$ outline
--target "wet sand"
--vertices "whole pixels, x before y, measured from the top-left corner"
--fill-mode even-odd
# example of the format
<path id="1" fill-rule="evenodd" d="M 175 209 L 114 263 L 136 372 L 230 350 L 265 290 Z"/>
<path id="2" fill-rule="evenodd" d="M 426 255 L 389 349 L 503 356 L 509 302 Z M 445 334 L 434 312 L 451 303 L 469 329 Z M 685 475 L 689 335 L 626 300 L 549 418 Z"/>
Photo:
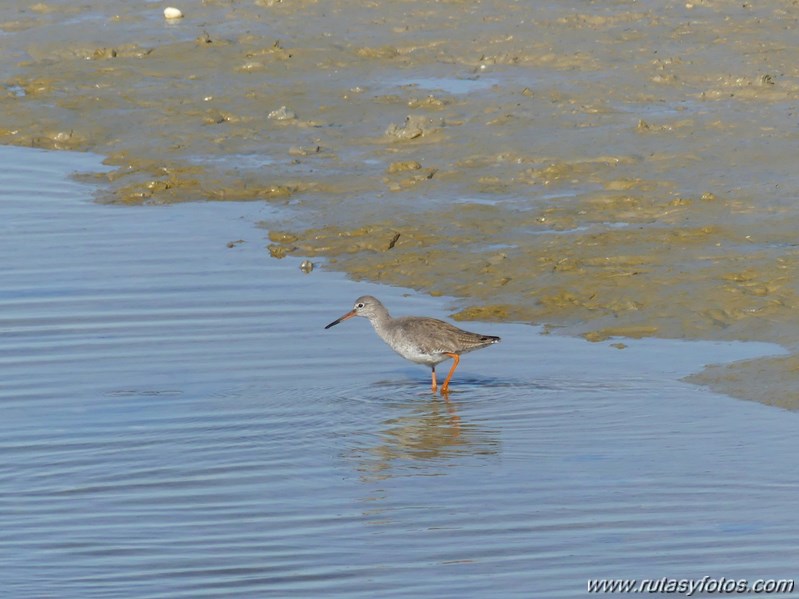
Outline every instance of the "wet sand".
<path id="1" fill-rule="evenodd" d="M 733 399 L 679 380 L 713 358 L 726 362 L 780 353 L 774 344 L 646 339 L 592 343 L 518 324 L 473 322 L 474 329 L 502 336 L 502 344 L 463 356 L 447 402 L 429 390 L 429 369 L 401 360 L 382 342 L 363 318 L 327 330 L 322 328 L 365 292 L 379 296 L 394 313 L 444 316 L 449 301 L 391 286 L 351 281 L 339 272 L 300 271 L 300 258 L 273 259 L 263 250 L 262 233 L 254 224 L 278 209 L 263 203 L 200 203 L 159 206 L 101 205 L 91 200 L 92 186 L 67 178 L 68 172 L 98 170 L 98 156 L 0 146 L 0 253 L 5 259 L 0 278 L 0 489 L 0 588 L 5 599 L 114 599 L 283 598 L 476 598 L 583 598 L 589 578 L 785 579 L 795 572 L 799 531 L 796 414 Z"/>
<path id="2" fill-rule="evenodd" d="M 157 3 L 106 2 L 100 8 L 63 1 L 0 7 L 3 78 L 0 96 L 0 143 L 99 152 L 112 168 L 107 203 L 163 203 L 208 200 L 259 200 L 285 206 L 285 217 L 265 221 L 268 250 L 275 256 L 320 256 L 355 279 L 383 282 L 460 298 L 456 318 L 528 322 L 599 341 L 615 336 L 773 341 L 795 352 L 799 331 L 794 314 L 799 266 L 794 219 L 799 182 L 795 161 L 799 67 L 794 59 L 798 9 L 794 3 L 669 2 L 650 6 L 635 2 L 482 3 L 257 1 L 248 4 L 217 1 L 183 7 L 185 18 L 166 22 Z M 796 355 L 706 370 L 696 381 L 738 396 L 796 409 Z"/>

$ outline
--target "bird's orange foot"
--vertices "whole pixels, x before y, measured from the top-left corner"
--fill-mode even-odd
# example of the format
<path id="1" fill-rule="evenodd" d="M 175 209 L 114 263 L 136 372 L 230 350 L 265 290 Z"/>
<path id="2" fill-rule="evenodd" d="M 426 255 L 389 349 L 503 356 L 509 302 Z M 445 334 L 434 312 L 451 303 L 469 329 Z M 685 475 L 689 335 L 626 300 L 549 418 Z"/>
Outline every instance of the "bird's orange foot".
<path id="1" fill-rule="evenodd" d="M 459 358 L 458 354 L 451 353 L 447 353 L 453 360 L 453 364 L 441 388 L 441 394 L 446 396 L 449 392 L 449 384 L 452 377 L 459 363 Z"/>

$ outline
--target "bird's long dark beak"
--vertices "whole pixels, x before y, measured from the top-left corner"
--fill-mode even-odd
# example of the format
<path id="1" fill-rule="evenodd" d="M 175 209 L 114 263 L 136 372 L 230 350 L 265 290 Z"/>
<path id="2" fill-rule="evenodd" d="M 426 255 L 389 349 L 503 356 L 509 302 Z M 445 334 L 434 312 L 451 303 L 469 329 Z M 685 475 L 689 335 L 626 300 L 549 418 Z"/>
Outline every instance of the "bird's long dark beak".
<path id="1" fill-rule="evenodd" d="M 336 320 L 332 322 L 325 327 L 325 329 L 328 329 L 338 324 L 343 321 L 355 316 L 357 314 L 356 313 L 354 309 L 352 310 Z"/>

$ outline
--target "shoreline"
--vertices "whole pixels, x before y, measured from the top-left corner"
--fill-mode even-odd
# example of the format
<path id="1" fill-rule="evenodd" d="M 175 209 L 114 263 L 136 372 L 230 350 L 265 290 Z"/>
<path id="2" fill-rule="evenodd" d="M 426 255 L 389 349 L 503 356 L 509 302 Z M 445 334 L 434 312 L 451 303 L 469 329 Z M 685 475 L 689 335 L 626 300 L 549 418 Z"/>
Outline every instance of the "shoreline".
<path id="1" fill-rule="evenodd" d="M 178 23 L 165 23 L 159 10 L 113 2 L 95 12 L 58 1 L 24 10 L 0 7 L 0 27 L 8 44 L 0 117 L 0 144 L 99 152 L 116 171 L 99 176 L 111 190 L 100 201 L 130 204 L 217 200 L 267 201 L 284 207 L 291 216 L 264 224 L 271 254 L 319 257 L 353 277 L 462 298 L 454 319 L 526 322 L 595 341 L 624 336 L 774 342 L 792 353 L 719 368 L 712 366 L 689 380 L 737 397 L 799 410 L 799 398 L 794 392 L 799 330 L 792 313 L 799 302 L 799 250 L 793 226 L 799 177 L 793 164 L 799 72 L 790 51 L 799 9 L 786 1 L 762 8 L 673 5 L 663 10 L 545 4 L 536 11 L 507 2 L 472 7 L 414 2 L 375 9 L 367 3 L 335 3 L 322 15 L 314 2 L 197 6 Z"/>

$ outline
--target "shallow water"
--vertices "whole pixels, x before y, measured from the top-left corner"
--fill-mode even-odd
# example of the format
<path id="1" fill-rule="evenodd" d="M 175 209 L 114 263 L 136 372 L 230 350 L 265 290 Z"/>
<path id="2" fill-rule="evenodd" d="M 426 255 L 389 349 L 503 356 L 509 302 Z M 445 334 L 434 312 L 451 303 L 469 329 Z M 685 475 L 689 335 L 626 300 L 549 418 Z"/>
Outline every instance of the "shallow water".
<path id="1" fill-rule="evenodd" d="M 6 265 L 0 275 L 0 489 L 0 585 L 6 597 L 488 597 L 583 597 L 588 577 L 792 577 L 799 555 L 797 414 L 717 395 L 678 380 L 704 365 L 776 352 L 769 344 L 629 340 L 625 349 L 552 335 L 527 326 L 468 323 L 465 328 L 503 336 L 502 344 L 463 357 L 448 404 L 429 392 L 429 372 L 392 355 L 361 318 L 324 331 L 362 292 L 378 295 L 395 314 L 446 315 L 446 301 L 353 281 L 318 270 L 304 276 L 295 260 L 272 261 L 265 250 L 264 232 L 254 226 L 274 209 L 260 203 L 202 204 L 128 208 L 91 203 L 91 187 L 63 177 L 66 172 L 99 168 L 92 156 L 0 148 L 0 251 Z"/>
<path id="2" fill-rule="evenodd" d="M 342 0 L 314 1 L 195 2 L 183 7 L 185 18 L 166 20 L 157 2 L 0 2 L 0 144 L 96 152 L 116 169 L 101 197 L 108 202 L 160 204 L 202 200 L 256 200 L 292 205 L 292 217 L 268 222 L 274 254 L 324 258 L 349 276 L 459 298 L 460 316 L 503 322 L 521 321 L 568 328 L 568 333 L 598 339 L 621 336 L 777 342 L 793 354 L 703 372 L 703 382 L 720 392 L 799 410 L 797 327 L 799 248 L 795 242 L 799 184 L 795 162 L 795 106 L 799 83 L 795 46 L 799 7 L 795 0 L 764 2 L 587 2 L 580 0 L 455 2 Z"/>

